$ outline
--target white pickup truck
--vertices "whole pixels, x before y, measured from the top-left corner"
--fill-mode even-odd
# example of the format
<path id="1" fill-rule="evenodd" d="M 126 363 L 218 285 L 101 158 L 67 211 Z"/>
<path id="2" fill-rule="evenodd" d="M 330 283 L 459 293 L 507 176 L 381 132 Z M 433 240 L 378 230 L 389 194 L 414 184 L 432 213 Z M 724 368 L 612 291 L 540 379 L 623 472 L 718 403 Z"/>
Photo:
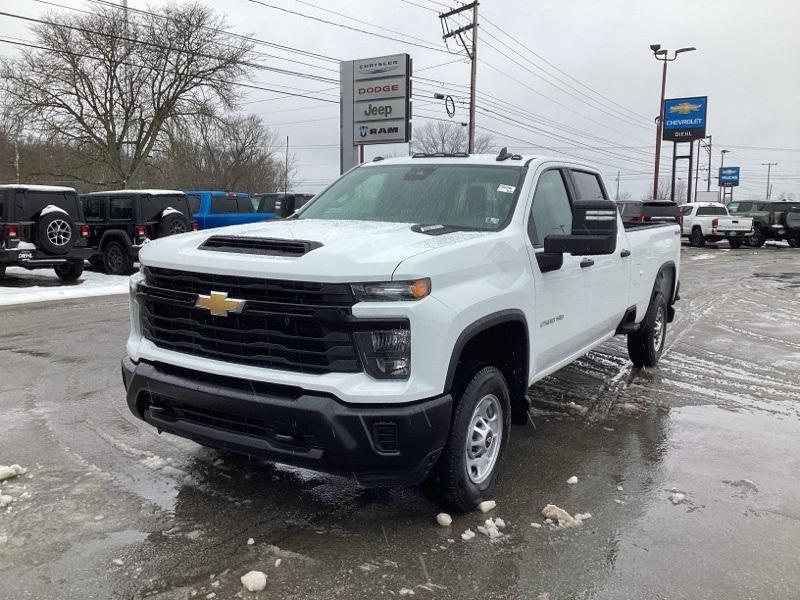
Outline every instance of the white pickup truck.
<path id="1" fill-rule="evenodd" d="M 131 329 L 122 370 L 130 411 L 156 428 L 208 445 L 356 478 L 364 485 L 416 484 L 429 479 L 449 506 L 466 511 L 491 494 L 514 423 L 525 423 L 528 415 L 527 387 L 618 334 L 627 334 L 629 354 L 635 366 L 655 366 L 664 348 L 666 331 L 678 297 L 680 234 L 677 224 L 638 224 L 624 227 L 596 168 L 573 160 L 512 155 L 504 151 L 498 155 L 426 155 L 369 162 L 346 173 L 289 219 L 185 234 L 152 241 L 140 251 L 141 272 L 131 278 Z"/>
<path id="2" fill-rule="evenodd" d="M 686 203 L 680 207 L 681 213 L 679 217 L 683 236 L 688 238 L 690 246 L 703 247 L 707 241 L 714 242 L 727 240 L 732 248 L 739 248 L 753 231 L 753 218 L 729 215 L 727 207 L 723 203 L 709 202 Z"/>

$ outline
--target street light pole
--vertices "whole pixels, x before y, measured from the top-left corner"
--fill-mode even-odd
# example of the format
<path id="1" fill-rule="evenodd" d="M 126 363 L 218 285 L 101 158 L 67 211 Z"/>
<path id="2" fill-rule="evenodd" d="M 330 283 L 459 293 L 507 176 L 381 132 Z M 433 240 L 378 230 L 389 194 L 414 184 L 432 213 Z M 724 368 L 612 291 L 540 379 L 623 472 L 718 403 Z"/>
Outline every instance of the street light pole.
<path id="1" fill-rule="evenodd" d="M 660 44 L 653 44 L 649 46 L 655 58 L 663 63 L 662 72 L 662 79 L 659 110 L 659 114 L 656 131 L 655 166 L 654 171 L 653 200 L 657 199 L 658 193 L 661 147 L 664 113 L 664 104 L 666 88 L 667 68 L 667 63 L 676 60 L 678 54 L 685 52 L 697 50 L 695 47 L 687 47 L 676 50 L 671 58 L 668 58 L 668 49 L 662 49 Z"/>
<path id="2" fill-rule="evenodd" d="M 771 197 L 770 180 L 771 166 L 777 166 L 778 162 L 769 162 L 765 163 L 761 163 L 762 166 L 768 166 L 767 185 L 767 190 L 766 199 L 770 201 Z"/>

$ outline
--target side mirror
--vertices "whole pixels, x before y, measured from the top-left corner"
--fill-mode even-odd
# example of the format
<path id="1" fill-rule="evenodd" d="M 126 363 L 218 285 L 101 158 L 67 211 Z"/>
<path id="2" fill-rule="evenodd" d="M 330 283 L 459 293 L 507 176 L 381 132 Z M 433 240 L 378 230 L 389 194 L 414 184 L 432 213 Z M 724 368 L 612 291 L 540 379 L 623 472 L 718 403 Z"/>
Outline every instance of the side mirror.
<path id="1" fill-rule="evenodd" d="M 573 206 L 573 219 L 571 235 L 548 235 L 544 241 L 544 253 L 549 254 L 559 254 L 568 253 L 574 255 L 606 255 L 614 253 L 616 246 L 618 219 L 617 207 L 614 202 L 606 200 L 576 201 Z"/>

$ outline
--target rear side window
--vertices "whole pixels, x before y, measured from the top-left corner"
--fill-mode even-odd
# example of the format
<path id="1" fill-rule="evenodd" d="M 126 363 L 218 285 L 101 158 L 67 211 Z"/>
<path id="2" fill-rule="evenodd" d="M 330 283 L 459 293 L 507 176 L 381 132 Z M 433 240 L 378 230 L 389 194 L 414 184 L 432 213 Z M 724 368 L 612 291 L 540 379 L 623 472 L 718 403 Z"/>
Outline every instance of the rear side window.
<path id="1" fill-rule="evenodd" d="M 175 195 L 159 195 L 155 196 L 148 196 L 141 199 L 142 216 L 144 221 L 152 221 L 158 219 L 161 212 L 168 208 L 171 208 L 179 211 L 189 218 L 191 218 L 191 214 L 189 214 L 189 206 L 184 196 Z"/>
<path id="2" fill-rule="evenodd" d="M 260 197 L 260 201 L 258 207 L 258 212 L 276 212 L 276 203 L 279 197 L 277 194 L 267 194 Z"/>
<path id="3" fill-rule="evenodd" d="M 575 188 L 576 200 L 601 200 L 605 198 L 599 178 L 596 174 L 580 171 L 571 171 L 573 181 Z"/>
<path id="4" fill-rule="evenodd" d="M 684 206 L 686 207 L 681 207 L 680 211 L 682 215 L 687 216 L 691 215 L 693 208 L 692 206 Z"/>
<path id="5" fill-rule="evenodd" d="M 707 206 L 709 207 L 699 207 L 696 214 L 698 216 L 727 216 L 728 213 L 725 207 Z"/>
<path id="6" fill-rule="evenodd" d="M 105 218 L 105 197 L 88 196 L 81 199 L 83 206 L 85 218 L 87 222 L 92 222 L 103 221 Z"/>
<path id="7" fill-rule="evenodd" d="M 295 210 L 297 210 L 307 203 L 307 202 L 313 198 L 313 195 L 309 194 L 296 194 L 295 197 Z"/>
<path id="8" fill-rule="evenodd" d="M 242 196 L 237 196 L 236 201 L 239 213 L 252 213 L 254 212 L 252 204 L 248 195 L 244 195 Z"/>
<path id="9" fill-rule="evenodd" d="M 130 198 L 111 198 L 109 201 L 109 218 L 112 220 L 121 220 L 132 221 L 134 217 L 133 210 L 133 200 Z"/>
<path id="10" fill-rule="evenodd" d="M 552 234 L 558 235 L 571 233 L 572 221 L 572 210 L 563 177 L 559 170 L 551 170 L 543 173 L 539 178 L 534 196 L 528 228 L 531 241 L 535 247 L 542 247 L 545 237 Z"/>
<path id="11" fill-rule="evenodd" d="M 21 210 L 21 220 L 32 220 L 41 210 L 50 205 L 57 207 L 66 212 L 74 219 L 79 218 L 78 199 L 76 194 L 68 192 L 48 192 L 29 190 L 23 194 L 17 193 L 17 204 Z"/>
<path id="12" fill-rule="evenodd" d="M 190 211 L 194 214 L 199 212 L 200 208 L 200 204 L 201 202 L 199 196 L 193 195 L 187 195 L 187 199 Z"/>
<path id="13" fill-rule="evenodd" d="M 621 204 L 621 215 L 625 216 L 636 215 L 640 213 L 642 205 L 641 203 L 633 202 L 629 202 Z"/>
<path id="14" fill-rule="evenodd" d="M 211 209 L 213 213 L 234 213 L 238 212 L 237 199 L 224 196 L 212 196 L 211 203 Z"/>

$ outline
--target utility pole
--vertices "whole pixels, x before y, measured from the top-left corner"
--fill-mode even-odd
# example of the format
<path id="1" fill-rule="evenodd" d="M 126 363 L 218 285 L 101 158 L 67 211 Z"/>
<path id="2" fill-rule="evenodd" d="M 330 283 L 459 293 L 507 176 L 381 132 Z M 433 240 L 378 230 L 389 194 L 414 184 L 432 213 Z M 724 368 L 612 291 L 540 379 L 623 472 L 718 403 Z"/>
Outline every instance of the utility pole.
<path id="1" fill-rule="evenodd" d="M 770 182 L 771 166 L 777 166 L 778 162 L 769 162 L 765 163 L 761 163 L 761 166 L 768 166 L 767 185 L 767 192 L 766 199 L 769 200 L 771 199 L 771 189 Z"/>
<path id="2" fill-rule="evenodd" d="M 284 194 L 288 193 L 287 192 L 288 182 L 288 173 L 289 151 L 289 137 L 287 134 L 286 141 L 285 161 L 284 184 Z"/>
<path id="3" fill-rule="evenodd" d="M 697 158 L 695 166 L 696 170 L 695 176 L 694 191 L 694 200 L 696 203 L 697 197 L 698 186 L 699 178 L 700 151 L 703 139 L 700 140 L 698 140 L 698 145 Z"/>
<path id="4" fill-rule="evenodd" d="M 707 184 L 707 190 L 705 191 L 710 191 L 711 174 L 712 164 L 712 137 L 710 134 L 708 137 L 708 142 L 707 146 L 708 152 L 708 163 Z"/>
<path id="5" fill-rule="evenodd" d="M 620 171 L 617 172 L 616 181 L 616 194 L 615 201 L 618 201 L 619 199 L 620 176 Z"/>
<path id="6" fill-rule="evenodd" d="M 471 62 L 469 119 L 468 142 L 468 153 L 473 153 L 475 140 L 475 115 L 476 93 L 477 58 L 478 18 L 478 7 L 480 3 L 476 0 L 472 2 L 446 12 L 439 15 L 443 32 L 443 39 L 446 43 L 449 38 L 455 37 L 463 48 Z M 472 9 L 472 22 L 464 26 L 451 31 L 447 19 Z M 471 30 L 471 39 L 469 43 L 465 40 L 464 34 Z"/>

